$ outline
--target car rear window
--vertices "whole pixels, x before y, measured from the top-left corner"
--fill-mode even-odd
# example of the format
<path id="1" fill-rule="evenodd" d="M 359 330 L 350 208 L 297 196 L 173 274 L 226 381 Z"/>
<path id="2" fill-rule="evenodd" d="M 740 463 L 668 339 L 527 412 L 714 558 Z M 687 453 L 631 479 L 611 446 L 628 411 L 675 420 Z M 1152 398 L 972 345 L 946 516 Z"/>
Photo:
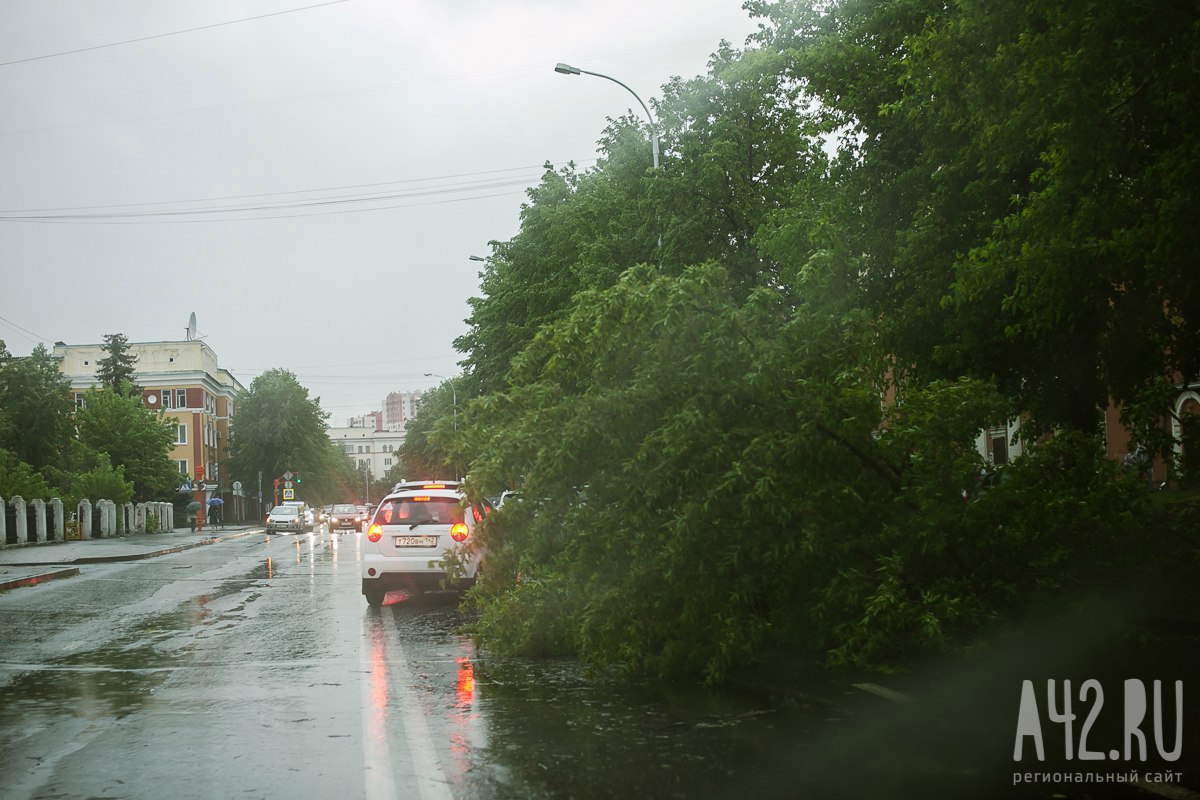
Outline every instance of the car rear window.
<path id="1" fill-rule="evenodd" d="M 338 505 L 333 507 L 333 513 L 342 514 L 353 514 L 357 513 L 356 507 L 352 505 Z"/>
<path id="2" fill-rule="evenodd" d="M 386 499 L 379 507 L 375 516 L 375 523 L 395 525 L 420 523 L 451 524 L 465 521 L 463 511 L 458 498 L 424 495 L 416 495 L 397 498 Z"/>

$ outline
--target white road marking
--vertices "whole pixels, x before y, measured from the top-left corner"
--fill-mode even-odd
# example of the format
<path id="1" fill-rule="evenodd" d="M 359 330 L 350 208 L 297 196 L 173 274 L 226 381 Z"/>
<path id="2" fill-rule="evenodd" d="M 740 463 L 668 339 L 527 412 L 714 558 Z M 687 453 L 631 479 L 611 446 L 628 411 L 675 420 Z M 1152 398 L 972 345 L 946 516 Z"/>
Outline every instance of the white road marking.
<path id="1" fill-rule="evenodd" d="M 386 723 L 390 712 L 398 709 L 404 729 L 404 742 L 408 747 L 418 794 L 422 800 L 454 800 L 447 777 L 440 764 L 418 695 L 413 689 L 414 676 L 408 665 L 399 635 L 389 613 L 385 610 L 380 617 L 364 618 L 362 669 L 364 755 L 367 800 L 397 797 Z"/>

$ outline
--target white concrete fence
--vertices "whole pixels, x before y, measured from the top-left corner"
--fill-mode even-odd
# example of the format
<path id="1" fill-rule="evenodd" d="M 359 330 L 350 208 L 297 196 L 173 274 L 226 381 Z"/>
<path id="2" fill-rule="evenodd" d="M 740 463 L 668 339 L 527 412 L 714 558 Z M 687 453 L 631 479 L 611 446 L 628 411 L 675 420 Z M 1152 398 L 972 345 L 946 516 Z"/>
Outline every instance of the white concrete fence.
<path id="1" fill-rule="evenodd" d="M 80 501 L 75 511 L 68 516 L 59 498 L 26 500 L 18 495 L 6 500 L 0 496 L 0 508 L 6 513 L 0 513 L 0 548 L 60 541 L 70 538 L 88 539 L 117 537 L 131 533 L 171 531 L 175 525 L 173 504 L 164 502 L 128 503 L 118 506 L 113 500 L 101 499 L 93 503 L 86 499 Z M 13 510 L 16 541 L 10 542 L 8 508 Z"/>

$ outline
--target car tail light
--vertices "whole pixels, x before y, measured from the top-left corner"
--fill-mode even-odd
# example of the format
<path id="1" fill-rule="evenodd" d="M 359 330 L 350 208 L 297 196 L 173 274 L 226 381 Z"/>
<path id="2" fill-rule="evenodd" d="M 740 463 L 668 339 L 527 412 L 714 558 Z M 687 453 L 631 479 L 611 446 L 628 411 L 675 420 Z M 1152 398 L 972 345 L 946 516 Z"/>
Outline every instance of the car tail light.
<path id="1" fill-rule="evenodd" d="M 469 534 L 469 530 L 466 524 L 460 522 L 453 525 L 450 532 L 452 538 L 457 542 L 462 542 L 466 540 Z"/>
<path id="2" fill-rule="evenodd" d="M 382 526 L 378 524 L 374 524 L 369 527 L 368 532 L 368 539 L 372 542 L 378 542 L 382 536 Z"/>

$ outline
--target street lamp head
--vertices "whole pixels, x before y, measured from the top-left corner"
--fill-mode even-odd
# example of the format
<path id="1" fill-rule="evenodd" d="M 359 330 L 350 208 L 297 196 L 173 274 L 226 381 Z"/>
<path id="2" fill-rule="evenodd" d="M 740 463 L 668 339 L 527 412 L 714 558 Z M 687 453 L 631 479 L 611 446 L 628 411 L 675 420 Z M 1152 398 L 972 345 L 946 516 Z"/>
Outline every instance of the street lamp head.
<path id="1" fill-rule="evenodd" d="M 554 68 L 556 72 L 564 74 L 577 75 L 581 74 L 581 70 L 579 68 L 560 62 Z"/>
<path id="2" fill-rule="evenodd" d="M 485 262 L 486 258 L 481 256 L 473 255 L 468 255 L 469 260 L 477 262 Z"/>

